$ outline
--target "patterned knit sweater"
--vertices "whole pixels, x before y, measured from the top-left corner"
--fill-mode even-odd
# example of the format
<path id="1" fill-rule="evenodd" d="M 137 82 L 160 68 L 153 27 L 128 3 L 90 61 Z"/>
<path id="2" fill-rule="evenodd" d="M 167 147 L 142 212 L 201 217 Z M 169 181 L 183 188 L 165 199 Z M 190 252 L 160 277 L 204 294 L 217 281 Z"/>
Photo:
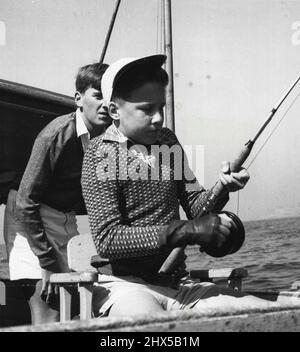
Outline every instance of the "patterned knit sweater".
<path id="1" fill-rule="evenodd" d="M 161 130 L 157 143 L 159 147 L 164 146 L 175 148 L 177 152 L 181 151 L 183 157 L 177 158 L 171 153 L 170 159 L 159 156 L 147 162 L 146 152 L 142 153 L 129 140 L 123 141 L 116 127 L 112 124 L 103 135 L 93 139 L 84 157 L 82 175 L 82 184 L 83 194 L 87 209 L 92 234 L 98 254 L 112 261 L 113 274 L 118 275 L 131 274 L 148 278 L 156 274 L 158 270 L 173 248 L 161 248 L 161 239 L 170 223 L 175 220 L 179 220 L 179 206 L 181 205 L 189 219 L 196 217 L 203 207 L 209 192 L 199 185 L 191 170 L 187 166 L 187 161 L 182 148 L 173 132 L 165 128 Z M 214 210 L 219 212 L 228 200 L 228 195 L 217 203 Z M 186 168 L 181 166 L 185 164 Z"/>

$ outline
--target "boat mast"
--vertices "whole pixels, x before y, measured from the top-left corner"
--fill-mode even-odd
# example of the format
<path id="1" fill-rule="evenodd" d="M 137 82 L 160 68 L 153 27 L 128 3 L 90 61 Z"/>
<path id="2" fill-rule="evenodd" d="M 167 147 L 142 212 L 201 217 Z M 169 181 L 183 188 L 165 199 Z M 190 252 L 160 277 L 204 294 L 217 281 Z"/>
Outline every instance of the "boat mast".
<path id="1" fill-rule="evenodd" d="M 167 87 L 166 94 L 166 126 L 174 132 L 175 132 L 175 126 L 174 105 L 174 101 L 173 68 L 173 61 L 172 38 L 172 27 L 171 4 L 171 0 L 164 0 L 164 20 L 165 34 L 164 32 L 165 38 L 164 42 L 165 44 L 165 53 L 167 57 L 166 66 L 166 70 L 169 76 L 169 83 Z"/>

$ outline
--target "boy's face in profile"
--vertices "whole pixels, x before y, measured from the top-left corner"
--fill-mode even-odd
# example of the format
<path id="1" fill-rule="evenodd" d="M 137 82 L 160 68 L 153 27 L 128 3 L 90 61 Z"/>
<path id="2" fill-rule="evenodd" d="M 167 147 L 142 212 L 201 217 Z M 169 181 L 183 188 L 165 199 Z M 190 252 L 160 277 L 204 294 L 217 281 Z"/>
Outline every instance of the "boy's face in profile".
<path id="1" fill-rule="evenodd" d="M 133 91 L 126 100 L 119 98 L 116 102 L 118 118 L 120 123 L 119 126 L 119 130 L 127 137 L 139 144 L 149 145 L 157 143 L 158 134 L 162 127 L 164 119 L 163 109 L 165 105 L 165 87 L 161 84 L 154 82 L 148 82 Z"/>

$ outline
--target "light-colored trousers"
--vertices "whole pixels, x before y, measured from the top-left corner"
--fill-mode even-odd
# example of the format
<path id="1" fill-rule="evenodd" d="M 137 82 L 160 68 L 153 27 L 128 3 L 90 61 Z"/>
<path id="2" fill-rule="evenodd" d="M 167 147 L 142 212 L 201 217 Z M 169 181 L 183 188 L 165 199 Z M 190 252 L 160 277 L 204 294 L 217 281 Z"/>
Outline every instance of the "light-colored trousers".
<path id="1" fill-rule="evenodd" d="M 10 190 L 4 216 L 4 236 L 8 257 L 10 277 L 11 280 L 28 279 L 41 279 L 41 269 L 38 258 L 31 249 L 27 239 L 26 229 L 24 223 L 18 220 L 15 215 L 16 197 L 18 191 Z M 60 267 L 66 272 L 68 271 L 67 258 L 67 244 L 70 238 L 78 234 L 75 212 L 65 213 L 52 208 L 42 203 L 40 209 L 40 214 L 46 235 L 54 250 L 59 252 Z"/>

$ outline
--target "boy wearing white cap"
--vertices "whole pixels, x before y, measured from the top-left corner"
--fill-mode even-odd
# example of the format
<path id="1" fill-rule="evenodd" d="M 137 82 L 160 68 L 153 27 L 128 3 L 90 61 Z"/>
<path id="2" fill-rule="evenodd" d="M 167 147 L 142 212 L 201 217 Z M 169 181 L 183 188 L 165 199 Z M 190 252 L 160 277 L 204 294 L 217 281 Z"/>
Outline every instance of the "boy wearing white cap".
<path id="1" fill-rule="evenodd" d="M 82 187 L 89 218 L 92 235 L 98 252 L 102 257 L 109 258 L 113 274 L 111 281 L 101 285 L 95 292 L 95 314 L 112 316 L 159 312 L 165 310 L 200 308 L 204 299 L 222 293 L 234 300 L 245 295 L 226 288 L 222 289 L 210 283 L 195 283 L 187 277 L 181 262 L 174 270 L 173 275 L 161 277 L 158 273 L 160 267 L 174 248 L 197 244 L 205 251 L 216 249 L 221 256 L 228 253 L 233 223 L 229 217 L 210 213 L 197 218 L 211 192 L 200 186 L 189 168 L 187 176 L 180 164 L 186 162 L 183 150 L 173 132 L 163 127 L 165 99 L 165 88 L 168 83 L 168 75 L 161 67 L 167 58 L 163 55 L 155 55 L 138 59 L 128 58 L 119 60 L 111 65 L 103 76 L 101 84 L 103 96 L 113 123 L 102 136 L 95 138 L 90 145 L 84 157 L 82 176 Z M 243 169 L 237 173 L 230 173 L 228 162 L 226 171 L 221 173 L 220 179 L 229 192 L 243 188 L 249 178 L 247 171 Z M 228 193 L 216 202 L 214 212 L 219 212 L 228 200 Z M 179 220 L 179 205 L 182 206 L 189 220 Z M 167 158 L 161 157 L 155 150 L 172 151 Z M 247 302 L 258 299 L 247 295 Z"/>

